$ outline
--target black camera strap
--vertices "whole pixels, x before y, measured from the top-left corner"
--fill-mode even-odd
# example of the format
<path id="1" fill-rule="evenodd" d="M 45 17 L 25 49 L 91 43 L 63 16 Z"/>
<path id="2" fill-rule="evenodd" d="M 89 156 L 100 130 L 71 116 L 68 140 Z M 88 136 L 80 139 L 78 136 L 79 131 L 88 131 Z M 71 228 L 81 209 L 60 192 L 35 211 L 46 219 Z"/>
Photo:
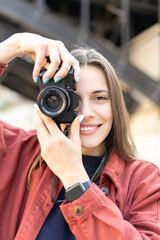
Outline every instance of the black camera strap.
<path id="1" fill-rule="evenodd" d="M 71 125 L 67 124 L 64 130 L 64 132 L 63 132 L 66 137 L 69 138 L 70 132 L 70 126 Z"/>

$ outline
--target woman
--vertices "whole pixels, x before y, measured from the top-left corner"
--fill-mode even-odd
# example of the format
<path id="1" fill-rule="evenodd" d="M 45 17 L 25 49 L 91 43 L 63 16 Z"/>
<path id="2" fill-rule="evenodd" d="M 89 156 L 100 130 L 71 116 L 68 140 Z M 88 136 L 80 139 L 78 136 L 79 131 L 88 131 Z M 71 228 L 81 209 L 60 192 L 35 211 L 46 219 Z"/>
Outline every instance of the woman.
<path id="1" fill-rule="evenodd" d="M 70 135 L 68 139 L 62 132 L 65 128 L 65 124 L 61 124 L 61 132 L 53 120 L 43 114 L 37 108 L 35 119 L 37 131 L 27 132 L 0 122 L 0 149 L 0 161 L 1 165 L 0 172 L 1 179 L 0 190 L 0 233 L 1 239 L 28 239 L 76 239 L 80 240 L 127 239 L 155 239 L 160 239 L 160 229 L 159 225 L 160 217 L 160 176 L 158 168 L 147 162 L 136 160 L 136 149 L 130 132 L 127 114 L 118 79 L 113 68 L 103 56 L 94 50 L 90 49 L 77 49 L 72 52 L 72 58 L 62 44 L 58 45 L 56 41 L 45 39 L 39 36 L 27 34 L 13 36 L 0 45 L 0 49 L 5 53 L 0 56 L 0 62 L 6 64 L 14 57 L 21 53 L 26 53 L 32 55 L 36 61 L 33 73 L 33 77 L 37 83 L 37 77 L 47 55 L 51 58 L 51 63 L 43 79 L 47 83 L 60 63 L 56 59 L 61 59 L 63 63 L 59 72 L 54 76 L 54 80 L 58 81 L 67 74 L 67 70 L 72 65 L 75 71 L 75 77 L 77 81 L 77 92 L 80 98 L 79 106 L 76 110 L 78 115 L 70 126 Z M 53 54 L 51 50 L 57 51 L 55 63 Z M 41 49 L 43 41 L 48 51 Z M 9 47 L 11 50 L 6 57 L 6 51 Z M 36 46 L 33 42 L 36 37 Z M 80 64 L 80 72 L 77 62 Z M 1 64 L 2 69 L 6 67 Z M 27 181 L 28 190 L 26 186 Z"/>

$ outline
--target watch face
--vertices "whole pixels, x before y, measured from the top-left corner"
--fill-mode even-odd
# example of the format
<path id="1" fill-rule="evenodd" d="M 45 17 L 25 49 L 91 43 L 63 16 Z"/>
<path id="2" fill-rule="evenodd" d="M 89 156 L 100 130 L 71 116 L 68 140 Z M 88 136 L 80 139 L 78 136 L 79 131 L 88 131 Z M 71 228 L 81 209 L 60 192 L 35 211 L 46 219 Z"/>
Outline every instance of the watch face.
<path id="1" fill-rule="evenodd" d="M 72 187 L 67 191 L 66 192 L 66 196 L 69 201 L 73 201 L 77 199 L 82 196 L 85 191 L 85 189 L 80 185 L 82 184 L 77 184 Z"/>
<path id="2" fill-rule="evenodd" d="M 88 181 L 84 183 L 78 183 L 73 186 L 67 190 L 66 191 L 66 198 L 67 198 L 69 202 L 73 201 L 79 198 L 87 191 L 91 184 L 91 181 Z"/>

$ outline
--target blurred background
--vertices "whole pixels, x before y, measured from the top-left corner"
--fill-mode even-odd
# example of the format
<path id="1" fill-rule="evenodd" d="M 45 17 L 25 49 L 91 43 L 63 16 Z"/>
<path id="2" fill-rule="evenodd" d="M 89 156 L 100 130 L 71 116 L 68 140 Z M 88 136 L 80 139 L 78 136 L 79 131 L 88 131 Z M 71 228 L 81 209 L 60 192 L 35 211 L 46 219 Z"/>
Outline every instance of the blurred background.
<path id="1" fill-rule="evenodd" d="M 129 113 L 133 135 L 139 152 L 139 157 L 152 162 L 160 166 L 160 0 L 59 0 L 0 0 L 0 41 L 2 41 L 14 33 L 27 31 L 37 33 L 55 39 L 62 40 L 69 50 L 74 46 L 72 45 L 85 43 L 95 48 L 103 54 L 111 63 L 114 67 L 120 79 L 127 108 Z M 32 81 L 32 72 L 33 64 L 31 60 L 25 56 L 20 56 L 10 63 L 7 70 L 0 78 L 0 118 L 7 122 L 19 127 L 29 130 L 34 128 L 34 111 L 33 104 L 35 103 L 38 92 L 38 86 Z"/>

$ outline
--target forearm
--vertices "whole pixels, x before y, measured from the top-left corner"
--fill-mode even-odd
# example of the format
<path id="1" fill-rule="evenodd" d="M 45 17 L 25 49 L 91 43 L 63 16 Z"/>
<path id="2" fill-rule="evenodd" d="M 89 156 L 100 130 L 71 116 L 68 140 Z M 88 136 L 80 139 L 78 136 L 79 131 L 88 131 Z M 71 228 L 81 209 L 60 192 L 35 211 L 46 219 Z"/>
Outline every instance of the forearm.
<path id="1" fill-rule="evenodd" d="M 60 178 L 63 183 L 63 184 L 65 188 L 66 189 L 74 185 L 79 182 L 83 182 L 82 183 L 87 181 L 89 180 L 89 176 L 88 175 L 84 168 L 85 167 L 79 167 L 79 172 L 78 170 L 76 175 L 76 170 L 72 169 L 70 170 L 73 171 L 67 174 L 64 173 Z"/>
<path id="2" fill-rule="evenodd" d="M 16 34 L 15 34 L 10 37 L 4 41 L 0 43 L 0 63 L 5 64 L 9 63 L 9 62 L 20 54 L 21 54 L 20 49 L 20 45 L 19 45 L 21 37 L 21 35 L 22 34 L 18 33 Z"/>

